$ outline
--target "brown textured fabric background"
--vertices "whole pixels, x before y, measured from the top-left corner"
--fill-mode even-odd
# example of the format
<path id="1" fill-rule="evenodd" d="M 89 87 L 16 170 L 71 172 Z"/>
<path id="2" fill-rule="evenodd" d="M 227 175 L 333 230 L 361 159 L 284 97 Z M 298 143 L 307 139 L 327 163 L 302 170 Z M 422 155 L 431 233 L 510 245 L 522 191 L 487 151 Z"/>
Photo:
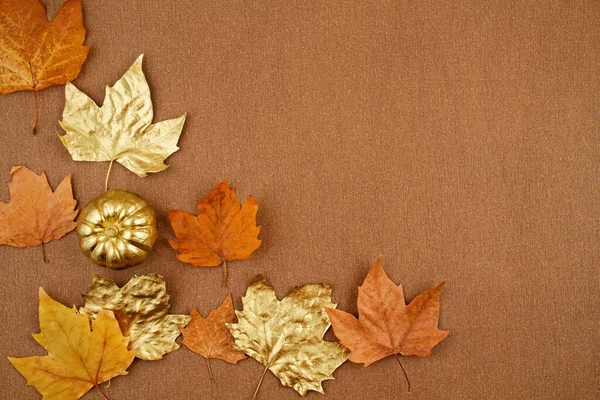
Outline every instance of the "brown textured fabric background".
<path id="1" fill-rule="evenodd" d="M 145 53 L 144 69 L 151 87 L 156 121 L 189 113 L 178 151 L 167 160 L 168 170 L 142 179 L 115 163 L 109 187 L 130 190 L 144 197 L 158 212 L 160 235 L 155 252 L 142 265 L 116 273 L 94 265 L 79 253 L 75 232 L 46 246 L 50 265 L 42 263 L 40 248 L 17 249 L 1 245 L 0 396 L 4 399 L 40 399 L 4 357 L 46 354 L 30 335 L 37 330 L 37 288 L 41 286 L 62 303 L 79 305 L 93 274 L 108 276 L 122 285 L 134 274 L 158 272 L 166 276 L 174 313 L 188 313 L 193 305 L 205 314 L 224 299 L 220 268 L 200 269 L 178 262 L 166 239 L 173 236 L 166 214 L 171 208 L 194 212 L 195 204 L 223 179 L 229 179 L 242 199 L 252 193 L 258 201 L 263 244 L 250 261 L 231 262 L 229 285 L 237 306 L 254 274 L 264 273 L 281 297 L 296 285 L 314 282 L 332 283 L 334 300 L 341 309 L 356 313 L 356 289 L 379 254 L 390 277 L 405 286 L 408 300 L 443 279 L 449 280 L 442 296 L 440 327 L 452 331 L 428 359 L 404 358 L 414 391 L 409 396 L 401 371 L 392 357 L 366 368 L 346 362 L 324 386 L 326 394 L 310 393 L 307 399 L 590 399 L 599 396 L 599 196 L 600 5 L 599 1 L 284 1 L 86 0 L 83 8 L 91 52 L 75 85 L 102 104 L 105 84 L 112 85 L 141 53 Z M 107 163 L 73 162 L 57 137 L 64 100 L 62 85 L 39 92 L 41 112 L 38 136 L 32 138 L 33 96 L 29 91 L 0 96 L 1 200 L 8 201 L 9 167 L 23 164 L 36 171 L 46 170 L 53 188 L 71 171 L 75 195 L 81 207 L 102 192 Z M 183 348 L 156 362 L 135 361 L 128 376 L 114 379 L 106 392 L 111 399 L 249 399 L 263 368 L 254 360 L 245 360 L 236 366 L 213 361 L 217 385 L 210 385 L 203 358 Z M 261 390 L 260 399 L 295 399 L 300 397 L 268 373 Z M 63 1 L 44 0 L 51 17 Z M 101 399 L 93 389 L 85 399 Z"/>

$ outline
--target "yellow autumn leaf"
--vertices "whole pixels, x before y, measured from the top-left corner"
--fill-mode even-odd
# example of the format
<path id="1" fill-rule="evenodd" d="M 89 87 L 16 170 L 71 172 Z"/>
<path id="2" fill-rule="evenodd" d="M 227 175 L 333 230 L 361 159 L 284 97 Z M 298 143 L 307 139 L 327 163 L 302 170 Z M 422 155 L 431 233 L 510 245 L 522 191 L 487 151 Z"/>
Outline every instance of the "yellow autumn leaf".
<path id="1" fill-rule="evenodd" d="M 235 311 L 239 322 L 235 324 L 227 324 L 234 338 L 234 348 L 254 358 L 265 366 L 254 394 L 253 400 L 257 398 L 257 394 L 267 369 L 275 374 L 284 386 L 292 387 L 303 396 L 311 390 L 323 393 L 322 380 L 334 379 L 332 373 L 349 357 L 349 351 L 339 343 L 323 341 L 323 336 L 330 326 L 330 321 L 325 308 L 335 308 L 336 304 L 331 303 L 331 288 L 324 284 L 311 284 L 295 289 L 281 301 L 278 300 L 273 289 L 262 276 L 258 276 L 249 286 L 242 300 L 244 307 L 243 311 Z"/>
<path id="2" fill-rule="evenodd" d="M 129 339 L 121 334 L 118 323 L 112 312 L 104 310 L 98 314 L 91 332 L 89 318 L 78 313 L 75 307 L 69 308 L 54 300 L 39 288 L 39 307 L 40 333 L 33 335 L 34 339 L 48 351 L 48 356 L 35 356 L 20 358 L 9 358 L 10 363 L 27 379 L 27 385 L 32 386 L 43 395 L 43 400 L 78 399 L 95 386 L 100 390 L 99 385 L 119 375 L 127 375 L 126 370 L 133 360 L 136 352 L 127 350 Z"/>
<path id="3" fill-rule="evenodd" d="M 187 115 L 153 124 L 153 109 L 149 87 L 142 69 L 143 55 L 140 55 L 126 73 L 111 87 L 107 87 L 103 105 L 99 107 L 84 93 L 68 82 L 66 86 L 66 103 L 63 113 L 63 120 L 59 122 L 66 134 L 59 137 L 75 161 L 110 162 L 105 184 L 106 188 L 111 167 L 114 160 L 141 177 L 167 169 L 164 160 L 179 149 L 177 144 Z"/>

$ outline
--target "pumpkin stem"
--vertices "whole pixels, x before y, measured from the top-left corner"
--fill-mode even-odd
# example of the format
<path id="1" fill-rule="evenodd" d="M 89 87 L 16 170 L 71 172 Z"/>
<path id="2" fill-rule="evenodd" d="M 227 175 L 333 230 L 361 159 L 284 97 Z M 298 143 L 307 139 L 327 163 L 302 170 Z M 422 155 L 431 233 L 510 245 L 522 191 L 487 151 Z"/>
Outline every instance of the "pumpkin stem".
<path id="1" fill-rule="evenodd" d="M 114 160 L 111 160 L 109 166 L 105 180 L 105 191 L 108 191 L 108 182 L 111 170 Z"/>
<path id="2" fill-rule="evenodd" d="M 394 355 L 400 366 L 407 382 L 408 386 L 408 392 L 411 392 L 411 384 L 407 374 L 397 354 L 394 353 Z"/>

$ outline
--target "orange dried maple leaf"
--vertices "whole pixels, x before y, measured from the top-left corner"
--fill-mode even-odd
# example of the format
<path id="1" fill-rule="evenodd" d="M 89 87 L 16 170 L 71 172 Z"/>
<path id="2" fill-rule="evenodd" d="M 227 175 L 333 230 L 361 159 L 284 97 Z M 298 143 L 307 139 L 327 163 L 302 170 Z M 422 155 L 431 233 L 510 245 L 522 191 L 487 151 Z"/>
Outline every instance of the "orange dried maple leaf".
<path id="1" fill-rule="evenodd" d="M 232 323 L 236 322 L 236 318 L 231 295 L 229 294 L 220 306 L 210 312 L 207 318 L 203 318 L 194 307 L 191 312 L 191 320 L 187 327 L 180 329 L 183 335 L 183 344 L 192 351 L 205 357 L 207 361 L 207 366 L 211 380 L 214 381 L 209 359 L 214 358 L 223 360 L 229 363 L 235 364 L 239 361 L 246 358 L 245 354 L 233 348 L 234 339 L 225 323 Z"/>
<path id="2" fill-rule="evenodd" d="M 227 261 L 251 258 L 251 254 L 260 246 L 261 242 L 257 237 L 260 231 L 260 226 L 256 226 L 256 215 L 258 206 L 252 195 L 248 196 L 242 208 L 235 194 L 235 189 L 229 188 L 227 180 L 217 185 L 209 195 L 197 203 L 198 212 L 197 216 L 178 210 L 169 211 L 169 217 L 173 229 L 178 240 L 168 240 L 172 247 L 180 253 L 176 257 L 182 261 L 198 267 L 213 267 L 223 264 L 224 276 L 224 287 L 227 280 Z"/>
<path id="3" fill-rule="evenodd" d="M 431 354 L 433 347 L 443 340 L 450 332 L 438 329 L 441 290 L 447 281 L 443 281 L 434 288 L 421 293 L 410 304 L 406 305 L 402 286 L 394 284 L 385 273 L 379 256 L 373 265 L 359 290 L 357 305 L 359 314 L 359 318 L 340 310 L 327 308 L 334 332 L 342 344 L 351 350 L 350 361 L 357 363 L 364 363 L 365 367 L 387 356 L 394 355 L 400 364 L 405 375 L 406 373 L 397 355 L 426 357 Z M 410 381 L 407 388 L 410 392 Z"/>
<path id="4" fill-rule="evenodd" d="M 25 167 L 16 166 L 11 169 L 13 180 L 9 183 L 10 195 L 10 203 L 0 202 L 0 243 L 20 248 L 25 247 L 42 245 L 42 252 L 44 243 L 61 238 L 76 227 L 76 222 L 73 221 L 78 212 L 75 208 L 77 202 L 73 198 L 70 174 L 62 181 L 54 193 L 48 183 L 45 173 L 38 175 Z"/>
<path id="5" fill-rule="evenodd" d="M 38 121 L 38 107 L 37 92 L 53 85 L 63 84 L 77 77 L 89 51 L 89 46 L 83 46 L 86 32 L 82 22 L 82 12 L 80 0 L 67 0 L 59 10 L 52 22 L 48 21 L 43 5 L 36 0 L 0 0 L 0 95 L 23 90 L 32 90 L 34 94 L 36 113 L 36 118 L 33 130 L 35 135 Z"/>

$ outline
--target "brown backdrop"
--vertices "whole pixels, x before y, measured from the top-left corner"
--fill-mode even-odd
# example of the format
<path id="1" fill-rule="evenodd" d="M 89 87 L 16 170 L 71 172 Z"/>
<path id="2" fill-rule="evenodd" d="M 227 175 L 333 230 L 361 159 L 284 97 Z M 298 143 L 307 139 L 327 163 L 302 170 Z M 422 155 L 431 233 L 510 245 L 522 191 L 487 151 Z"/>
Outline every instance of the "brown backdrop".
<path id="1" fill-rule="evenodd" d="M 132 275 L 159 272 L 167 278 L 174 313 L 188 313 L 193 305 L 205 313 L 224 299 L 220 268 L 198 269 L 178 261 L 166 240 L 173 235 L 166 216 L 169 209 L 194 210 L 194 206 L 217 182 L 228 178 L 243 198 L 252 193 L 258 201 L 263 243 L 253 260 L 230 263 L 230 288 L 239 309 L 245 288 L 255 274 L 264 273 L 282 297 L 297 284 L 329 282 L 339 308 L 355 313 L 357 289 L 374 259 L 381 254 L 390 277 L 404 284 L 409 299 L 443 279 L 449 280 L 442 297 L 440 327 L 452 331 L 428 359 L 406 358 L 404 362 L 415 391 L 410 395 L 394 358 L 385 359 L 367 368 L 346 362 L 325 385 L 326 397 L 311 392 L 308 399 L 481 399 L 583 399 L 598 396 L 599 177 L 600 9 L 599 1 L 379 1 L 361 2 L 128 0 L 84 1 L 84 18 L 91 52 L 75 84 L 101 104 L 105 85 L 115 83 L 140 53 L 146 53 L 144 68 L 152 90 L 156 121 L 189 113 L 178 151 L 168 159 L 168 170 L 142 179 L 116 164 L 109 185 L 138 193 L 153 205 L 159 216 L 160 240 L 150 259 L 136 267 L 115 273 L 89 263 L 79 252 L 75 233 L 47 245 L 48 265 L 42 262 L 39 248 L 18 249 L 0 246 L 3 275 L 0 285 L 1 308 L 0 381 L 5 399 L 36 399 L 40 397 L 4 358 L 45 353 L 29 335 L 37 330 L 37 288 L 41 286 L 62 303 L 79 305 L 93 274 L 103 274 L 123 285 Z M 19 165 L 46 171 L 53 186 L 72 171 L 75 195 L 81 206 L 102 192 L 107 163 L 73 162 L 57 137 L 64 100 L 63 86 L 41 91 L 39 136 L 32 138 L 33 94 L 26 92 L 0 96 L 2 150 L 0 196 L 7 202 L 10 166 Z M 235 366 L 215 360 L 216 385 L 210 384 L 203 359 L 184 348 L 157 362 L 133 362 L 128 376 L 114 379 L 107 393 L 111 399 L 248 399 L 263 368 L 252 359 Z M 299 396 L 269 373 L 261 391 L 261 399 L 295 399 Z M 49 15 L 54 16 L 62 0 L 45 0 Z M 93 390 L 85 398 L 100 399 Z"/>

